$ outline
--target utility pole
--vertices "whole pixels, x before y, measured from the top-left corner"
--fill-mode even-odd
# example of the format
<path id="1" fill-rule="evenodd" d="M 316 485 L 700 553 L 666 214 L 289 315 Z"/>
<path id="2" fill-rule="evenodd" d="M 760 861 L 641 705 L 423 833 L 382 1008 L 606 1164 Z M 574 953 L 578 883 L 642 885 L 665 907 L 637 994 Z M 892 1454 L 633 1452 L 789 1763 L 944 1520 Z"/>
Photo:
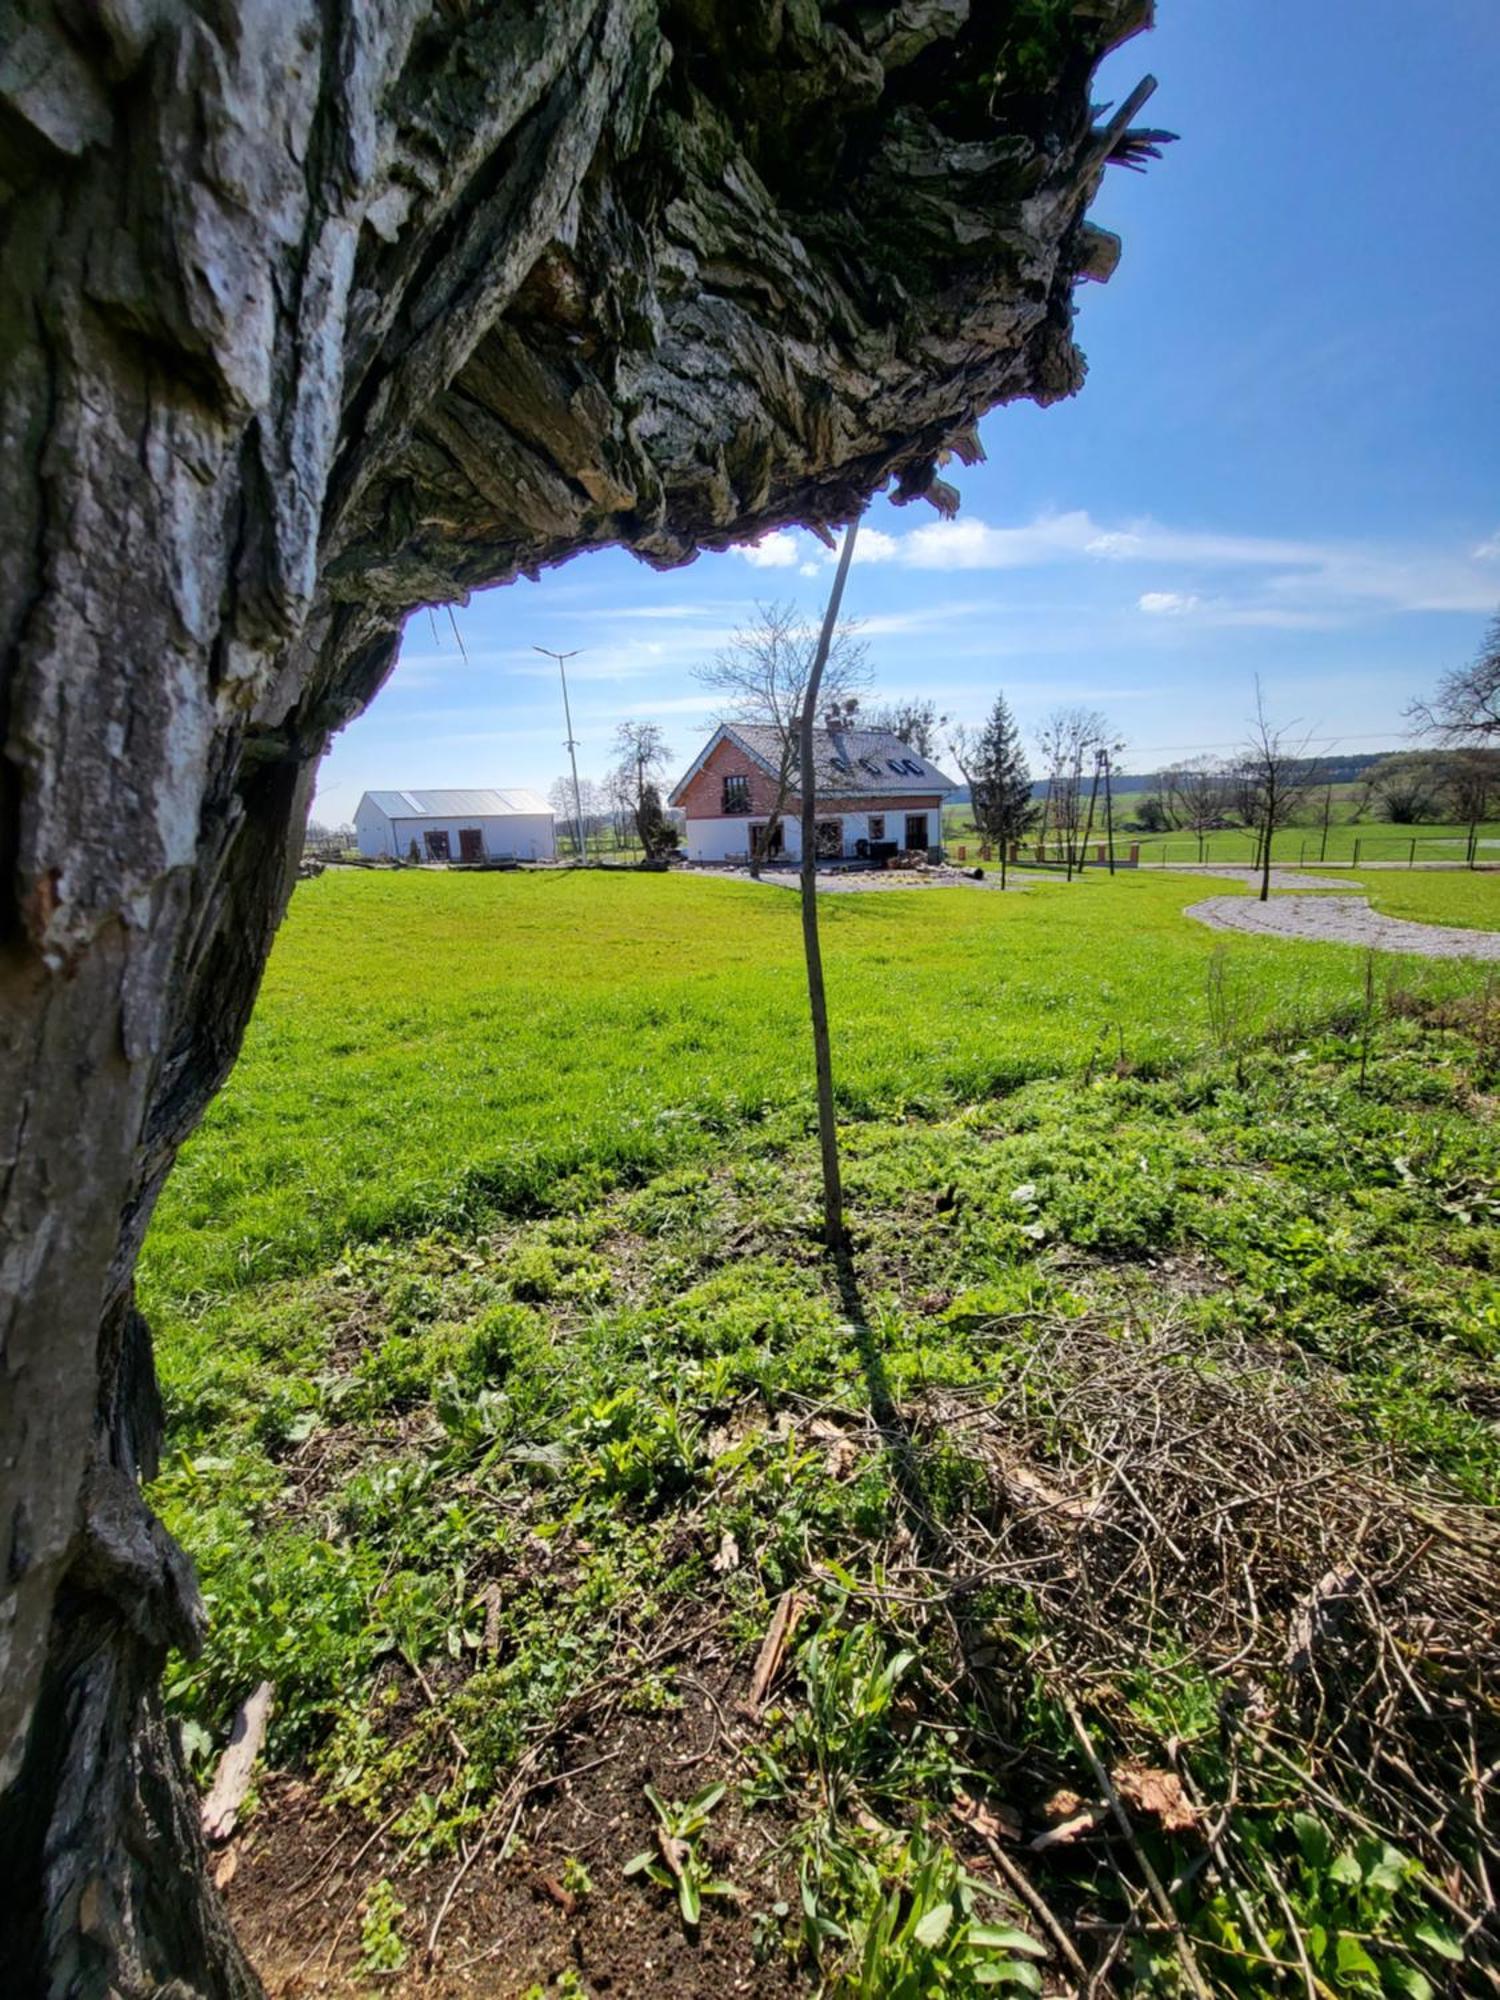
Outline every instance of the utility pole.
<path id="1" fill-rule="evenodd" d="M 574 798 L 576 855 L 580 864 L 586 859 L 581 797 L 576 760 L 576 742 L 573 735 L 564 661 L 577 655 L 583 648 L 561 653 L 535 644 L 532 649 L 557 662 L 561 681 L 567 735 L 565 745 L 570 757 Z"/>
<path id="2" fill-rule="evenodd" d="M 1086 861 L 1088 844 L 1091 837 L 1097 798 L 1105 754 L 1103 746 L 1098 746 L 1095 751 L 1094 766 L 1088 812 L 1079 862 L 1079 873 L 1082 874 Z"/>
<path id="3" fill-rule="evenodd" d="M 1108 872 L 1112 878 L 1115 873 L 1115 854 L 1112 812 L 1111 773 L 1110 749 L 1106 746 L 1102 751 L 1105 798 L 1105 808 L 1108 866 Z"/>

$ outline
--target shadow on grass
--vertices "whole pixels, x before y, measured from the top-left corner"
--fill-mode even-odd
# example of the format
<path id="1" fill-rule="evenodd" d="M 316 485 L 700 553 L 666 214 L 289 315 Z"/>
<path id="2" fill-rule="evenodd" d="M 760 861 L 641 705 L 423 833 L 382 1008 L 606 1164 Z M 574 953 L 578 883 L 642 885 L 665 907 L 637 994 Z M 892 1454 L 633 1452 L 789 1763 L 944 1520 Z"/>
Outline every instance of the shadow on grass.
<path id="1" fill-rule="evenodd" d="M 907 1528 L 925 1565 L 946 1573 L 946 1538 L 934 1514 L 920 1453 L 909 1418 L 902 1412 L 893 1395 L 879 1339 L 866 1310 L 852 1253 L 846 1248 L 832 1253 L 842 1311 L 853 1333 L 866 1385 L 870 1412 L 890 1460 Z"/>

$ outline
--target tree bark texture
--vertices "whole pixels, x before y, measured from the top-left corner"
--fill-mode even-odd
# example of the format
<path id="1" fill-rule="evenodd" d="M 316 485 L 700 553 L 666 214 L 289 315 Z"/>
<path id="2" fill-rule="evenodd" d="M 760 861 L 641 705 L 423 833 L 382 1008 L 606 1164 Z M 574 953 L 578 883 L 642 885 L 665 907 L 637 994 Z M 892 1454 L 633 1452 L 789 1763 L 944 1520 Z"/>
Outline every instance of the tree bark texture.
<path id="1" fill-rule="evenodd" d="M 944 502 L 940 458 L 976 454 L 975 418 L 1001 400 L 1071 394 L 1084 372 L 1071 337 L 1074 282 L 1112 269 L 1115 241 L 1083 219 L 1120 126 L 1096 127 L 1088 93 L 1099 55 L 1143 23 L 1150 0 L 1078 0 L 1038 42 L 1012 5 L 939 0 L 191 0 L 0 0 L 0 1275 L 0 1961 L 15 1992 L 245 1994 L 256 1988 L 203 1879 L 194 1805 L 156 1690 L 166 1649 L 200 1643 L 203 1618 L 190 1568 L 142 1501 L 160 1435 L 148 1332 L 132 1304 L 131 1269 L 174 1154 L 233 1062 L 290 884 L 318 757 L 390 672 L 405 613 L 615 543 L 662 567 L 782 524 L 846 521 L 881 483 Z"/>

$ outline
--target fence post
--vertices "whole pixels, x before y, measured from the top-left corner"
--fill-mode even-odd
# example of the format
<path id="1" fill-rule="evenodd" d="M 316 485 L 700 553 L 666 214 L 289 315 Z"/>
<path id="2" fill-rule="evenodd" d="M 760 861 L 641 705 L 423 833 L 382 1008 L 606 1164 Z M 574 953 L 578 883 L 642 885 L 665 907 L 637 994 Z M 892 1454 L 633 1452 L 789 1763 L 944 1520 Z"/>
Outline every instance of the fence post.
<path id="1" fill-rule="evenodd" d="M 1410 842 L 1409 863 L 1409 869 L 1414 866 L 1416 843 L 1416 838 L 1413 836 Z"/>
<path id="2" fill-rule="evenodd" d="M 1362 841 L 1357 836 L 1354 842 L 1352 868 L 1357 868 L 1359 865 Z"/>

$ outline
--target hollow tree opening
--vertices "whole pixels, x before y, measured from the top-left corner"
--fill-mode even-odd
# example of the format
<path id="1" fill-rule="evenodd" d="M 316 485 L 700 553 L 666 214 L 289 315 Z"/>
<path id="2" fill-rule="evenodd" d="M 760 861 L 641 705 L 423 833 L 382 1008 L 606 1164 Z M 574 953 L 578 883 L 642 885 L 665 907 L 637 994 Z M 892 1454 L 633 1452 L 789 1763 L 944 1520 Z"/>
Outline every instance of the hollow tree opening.
<path id="1" fill-rule="evenodd" d="M 7 1885 L 0 1951 L 18 1991 L 241 1994 L 256 1988 L 203 1879 L 194 1808 L 156 1690 L 166 1648 L 197 1644 L 203 1619 L 190 1569 L 140 1499 L 160 1439 L 149 1335 L 131 1297 L 135 1254 L 172 1158 L 232 1063 L 287 894 L 318 757 L 389 673 L 405 613 L 612 543 L 664 567 L 784 523 L 840 524 L 880 485 L 949 505 L 939 462 L 977 453 L 976 418 L 1000 401 L 1072 394 L 1084 372 L 1071 336 L 1074 283 L 1110 273 L 1118 246 L 1083 216 L 1109 158 L 1133 161 L 1150 138 L 1127 130 L 1143 95 L 1097 125 L 1089 85 L 1102 53 L 1146 22 L 1148 0 L 971 7 L 963 0 L 783 7 L 778 0 L 493 0 L 491 5 L 74 7 L 57 0 L 11 31 L 0 83 L 0 406 L 7 480 L 0 530 L 0 707 L 4 741 L 0 892 L 0 1383 L 0 1855 Z"/>

